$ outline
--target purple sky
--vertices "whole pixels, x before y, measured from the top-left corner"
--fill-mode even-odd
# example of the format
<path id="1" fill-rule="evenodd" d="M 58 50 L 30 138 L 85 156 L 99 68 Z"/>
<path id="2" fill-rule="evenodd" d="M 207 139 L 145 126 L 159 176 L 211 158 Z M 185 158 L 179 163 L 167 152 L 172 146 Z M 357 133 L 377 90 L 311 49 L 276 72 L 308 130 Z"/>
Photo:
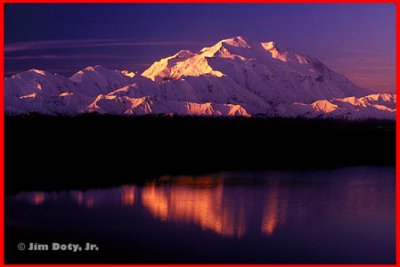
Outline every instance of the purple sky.
<path id="1" fill-rule="evenodd" d="M 5 8 L 5 66 L 6 76 L 32 68 L 36 68 L 68 75 L 86 66 L 100 64 L 110 68 L 142 71 L 153 62 L 163 57 L 169 56 L 182 49 L 196 50 L 213 44 L 222 39 L 242 35 L 254 41 L 274 41 L 293 48 L 299 52 L 317 57 L 331 68 L 345 75 L 360 86 L 382 92 L 395 92 L 395 4 L 111 4 L 75 4 L 11 4 Z"/>

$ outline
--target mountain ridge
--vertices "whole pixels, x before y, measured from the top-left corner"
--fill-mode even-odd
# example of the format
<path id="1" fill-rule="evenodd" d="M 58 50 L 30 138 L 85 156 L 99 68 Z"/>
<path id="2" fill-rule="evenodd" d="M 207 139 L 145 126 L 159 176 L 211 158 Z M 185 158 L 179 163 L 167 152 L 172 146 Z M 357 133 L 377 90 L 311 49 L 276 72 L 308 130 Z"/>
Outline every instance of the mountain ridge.
<path id="1" fill-rule="evenodd" d="M 332 70 L 317 59 L 299 54 L 272 41 L 266 42 L 253 42 L 241 36 L 222 40 L 209 47 L 205 47 L 197 52 L 182 50 L 171 56 L 156 61 L 140 74 L 127 71 L 110 70 L 100 65 L 86 67 L 68 78 L 61 75 L 49 73 L 41 70 L 33 69 L 5 78 L 5 109 L 7 114 L 19 114 L 34 112 L 52 115 L 72 115 L 90 112 L 105 113 L 121 115 L 166 114 L 202 116 L 239 116 L 317 117 L 355 119 L 371 118 L 386 119 L 395 119 L 396 107 L 396 95 L 388 93 L 378 94 L 357 86 L 344 76 Z"/>

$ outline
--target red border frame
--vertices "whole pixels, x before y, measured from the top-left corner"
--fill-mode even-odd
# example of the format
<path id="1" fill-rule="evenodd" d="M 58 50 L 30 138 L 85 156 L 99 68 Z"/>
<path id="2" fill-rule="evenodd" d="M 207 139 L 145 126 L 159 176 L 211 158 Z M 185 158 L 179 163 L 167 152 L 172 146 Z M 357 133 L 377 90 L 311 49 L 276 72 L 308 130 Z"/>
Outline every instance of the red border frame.
<path id="1" fill-rule="evenodd" d="M 243 0 L 218 0 L 214 1 L 210 0 L 114 0 L 116 1 L 108 0 L 0 0 L 0 58 L 2 62 L 0 66 L 0 77 L 4 77 L 4 4 L 21 3 L 49 3 L 54 4 L 77 3 L 107 3 L 111 4 L 116 3 L 151 3 L 155 4 L 166 3 L 211 3 L 215 4 L 220 3 L 249 3 L 309 3 L 327 4 L 338 3 L 347 4 L 352 3 L 374 3 L 378 4 L 391 3 L 396 5 L 396 94 L 399 94 L 400 59 L 399 50 L 400 36 L 399 32 L 400 20 L 400 8 L 399 6 L 400 0 L 304 0 L 251 0 L 247 1 Z M 4 257 L 5 252 L 4 247 L 4 231 L 5 227 L 4 220 L 4 147 L 4 79 L 0 78 L 0 151 L 3 151 L 0 155 L 0 227 L 0 266 L 13 266 L 17 267 L 28 266 L 54 266 L 54 264 L 4 264 Z M 251 265 L 281 267 L 296 266 L 321 266 L 328 265 L 333 267 L 340 266 L 351 266 L 356 267 L 361 266 L 372 265 L 372 264 L 58 264 L 66 267 L 73 266 L 118 266 L 122 265 L 129 266 L 147 267 L 164 266 L 199 266 L 203 265 L 219 267 L 225 267 L 239 265 Z M 399 227 L 400 215 L 398 211 L 400 202 L 399 191 L 400 185 L 397 181 L 400 169 L 400 158 L 397 156 L 400 149 L 399 139 L 400 135 L 398 123 L 400 118 L 400 114 L 398 111 L 396 114 L 396 264 L 373 264 L 375 266 L 397 266 L 399 262 L 400 256 L 399 242 L 400 234 Z M 398 104 L 396 104 L 396 109 L 398 108 Z"/>

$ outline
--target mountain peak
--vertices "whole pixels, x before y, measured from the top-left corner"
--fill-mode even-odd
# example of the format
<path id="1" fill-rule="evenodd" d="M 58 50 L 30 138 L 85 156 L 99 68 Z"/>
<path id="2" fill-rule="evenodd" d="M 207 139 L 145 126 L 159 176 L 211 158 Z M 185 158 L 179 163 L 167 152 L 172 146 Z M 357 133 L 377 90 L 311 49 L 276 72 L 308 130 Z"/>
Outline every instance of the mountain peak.
<path id="1" fill-rule="evenodd" d="M 237 37 L 227 38 L 229 39 L 224 39 L 220 41 L 214 45 L 209 47 L 204 47 L 204 48 L 200 50 L 201 54 L 205 57 L 214 57 L 218 52 L 228 53 L 228 54 L 232 51 L 234 51 L 244 49 L 250 49 L 252 48 L 249 41 L 245 37 L 241 36 L 235 36 Z"/>
<path id="2" fill-rule="evenodd" d="M 261 45 L 263 48 L 271 54 L 272 58 L 277 59 L 283 62 L 290 62 L 298 64 L 307 64 L 309 63 L 309 59 L 305 56 L 301 55 L 297 53 L 291 49 L 284 47 L 280 45 L 278 46 L 276 42 L 272 41 L 268 41 L 270 42 L 262 42 Z"/>
<path id="3" fill-rule="evenodd" d="M 18 77 L 22 77 L 28 79 L 33 78 L 37 78 L 41 76 L 46 76 L 46 77 L 50 76 L 48 72 L 42 70 L 36 69 L 29 69 L 29 70 L 19 73 L 15 74 L 8 78 L 6 76 L 6 79 L 10 79 Z"/>
<path id="4" fill-rule="evenodd" d="M 107 69 L 101 65 L 96 65 L 94 66 L 89 66 L 83 69 L 82 71 L 94 71 L 109 70 Z"/>
<path id="5" fill-rule="evenodd" d="M 116 70 L 111 70 L 99 65 L 94 66 L 89 66 L 77 72 L 69 78 L 69 80 L 79 84 L 80 83 L 84 84 L 83 92 L 84 90 L 87 95 L 95 95 L 99 93 L 105 93 L 111 90 L 113 90 L 129 84 L 134 76 L 134 74 L 126 71 L 124 72 Z"/>
<path id="6" fill-rule="evenodd" d="M 189 50 L 181 50 L 172 57 L 177 58 L 187 58 L 192 56 L 195 55 L 194 53 Z"/>
<path id="7" fill-rule="evenodd" d="M 106 68 L 100 65 L 96 65 L 94 66 L 88 66 L 80 70 L 74 74 L 71 78 L 75 76 L 76 77 L 80 75 L 82 75 L 86 73 L 97 72 L 99 71 L 106 70 Z"/>
<path id="8" fill-rule="evenodd" d="M 95 71 L 95 68 L 91 66 L 89 66 L 83 69 L 85 71 Z"/>
<path id="9" fill-rule="evenodd" d="M 272 41 L 268 41 L 270 42 L 263 42 L 262 45 L 266 50 L 270 50 L 277 49 L 277 47 L 276 42 Z"/>
<path id="10" fill-rule="evenodd" d="M 47 73 L 45 71 L 37 69 L 32 69 L 28 70 L 28 72 L 33 73 L 35 73 L 41 75 L 46 75 Z"/>
<path id="11" fill-rule="evenodd" d="M 131 71 L 127 70 L 122 70 L 121 72 L 122 74 L 131 78 L 133 78 L 135 75 L 135 73 Z"/>
<path id="12" fill-rule="evenodd" d="M 237 36 L 235 37 L 234 37 L 222 40 L 220 43 L 225 43 L 227 44 L 235 47 L 250 48 L 250 42 L 245 37 L 241 36 Z"/>

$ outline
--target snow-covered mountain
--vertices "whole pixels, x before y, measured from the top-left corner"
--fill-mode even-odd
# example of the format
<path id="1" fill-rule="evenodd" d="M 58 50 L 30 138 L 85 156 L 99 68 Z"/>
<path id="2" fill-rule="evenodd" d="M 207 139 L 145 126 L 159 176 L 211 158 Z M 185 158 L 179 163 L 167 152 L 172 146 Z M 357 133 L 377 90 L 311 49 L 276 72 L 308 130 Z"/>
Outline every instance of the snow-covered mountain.
<path id="1" fill-rule="evenodd" d="M 125 71 L 109 70 L 101 66 L 88 67 L 77 72 L 69 78 L 39 70 L 30 70 L 5 79 L 5 107 L 8 114 L 35 112 L 50 114 L 74 114 L 92 112 L 121 115 L 166 114 L 205 116 L 260 116 L 307 117 L 336 117 L 353 119 L 366 118 L 394 119 L 396 110 L 396 96 L 392 94 L 375 94 L 354 84 L 344 76 L 335 72 L 315 58 L 298 54 L 294 51 L 272 42 L 253 42 L 240 36 L 223 40 L 212 46 L 204 48 L 195 53 L 187 50 L 180 51 L 174 55 L 155 62 L 140 75 Z"/>
<path id="2" fill-rule="evenodd" d="M 328 100 L 319 100 L 309 104 L 307 104 L 296 102 L 289 105 L 279 105 L 277 114 L 286 117 L 297 117 L 297 116 L 313 118 L 317 117 L 334 118 L 340 118 L 363 119 L 367 118 L 384 119 L 395 119 L 396 107 L 396 95 L 392 94 L 384 93 L 382 94 L 373 94 L 358 98 L 356 97 L 336 98 Z"/>
<path id="3" fill-rule="evenodd" d="M 70 77 L 69 80 L 76 83 L 81 89 L 81 93 L 90 96 L 96 96 L 103 93 L 107 93 L 122 87 L 133 82 L 133 77 L 135 76 L 133 72 L 123 71 L 109 70 L 99 65 L 92 67 L 90 66 L 84 69 L 79 71 Z"/>
<path id="4" fill-rule="evenodd" d="M 47 114 L 74 114 L 78 110 L 85 107 L 91 100 L 80 92 L 80 88 L 73 82 L 67 78 L 60 75 L 53 74 L 40 70 L 32 69 L 5 79 L 5 109 L 6 113 L 17 114 L 31 112 L 37 112 Z"/>
<path id="5" fill-rule="evenodd" d="M 37 112 L 47 114 L 67 114 L 72 115 L 84 111 L 97 95 L 110 92 L 133 82 L 134 74 L 126 71 L 118 71 L 110 70 L 98 65 L 93 67 L 88 67 L 79 71 L 69 78 L 65 77 L 61 75 L 53 74 L 40 70 L 32 69 L 5 79 L 5 109 L 7 113 L 16 114 L 31 112 Z"/>

